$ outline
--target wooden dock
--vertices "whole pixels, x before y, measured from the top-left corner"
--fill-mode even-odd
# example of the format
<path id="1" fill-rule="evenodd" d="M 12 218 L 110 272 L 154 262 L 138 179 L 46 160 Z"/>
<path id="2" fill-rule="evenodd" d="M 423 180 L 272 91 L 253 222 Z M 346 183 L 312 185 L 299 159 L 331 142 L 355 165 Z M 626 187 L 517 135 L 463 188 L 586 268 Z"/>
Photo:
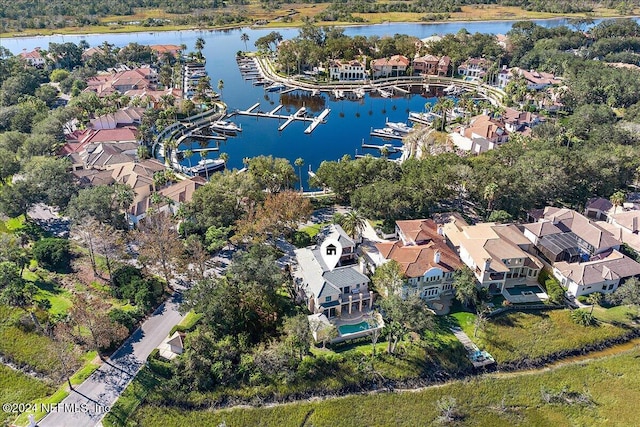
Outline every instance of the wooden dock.
<path id="1" fill-rule="evenodd" d="M 410 92 L 411 91 L 398 87 L 400 86 L 393 86 L 393 90 L 396 91 L 406 94 L 409 94 Z"/>
<path id="2" fill-rule="evenodd" d="M 226 141 L 227 137 L 223 135 L 210 135 L 191 133 L 193 134 L 187 135 L 190 137 L 196 139 L 214 140 L 219 141 Z"/>
<path id="3" fill-rule="evenodd" d="M 475 368 L 483 367 L 495 364 L 495 360 L 487 353 L 488 357 L 484 357 L 480 358 L 475 357 L 476 354 L 481 353 L 477 346 L 473 343 L 466 333 L 463 332 L 461 328 L 457 327 L 450 328 L 456 337 L 463 345 L 467 351 L 468 358 Z"/>
<path id="4" fill-rule="evenodd" d="M 183 153 L 186 151 L 191 151 L 192 153 L 196 153 L 214 151 L 219 151 L 219 147 L 214 147 L 210 148 L 196 148 L 185 150 L 181 150 L 178 152 Z"/>
<path id="5" fill-rule="evenodd" d="M 364 149 L 374 149 L 382 151 L 384 148 L 388 149 L 390 153 L 394 153 L 399 152 L 403 150 L 403 147 L 397 147 L 390 144 L 379 145 L 362 143 L 361 147 Z"/>

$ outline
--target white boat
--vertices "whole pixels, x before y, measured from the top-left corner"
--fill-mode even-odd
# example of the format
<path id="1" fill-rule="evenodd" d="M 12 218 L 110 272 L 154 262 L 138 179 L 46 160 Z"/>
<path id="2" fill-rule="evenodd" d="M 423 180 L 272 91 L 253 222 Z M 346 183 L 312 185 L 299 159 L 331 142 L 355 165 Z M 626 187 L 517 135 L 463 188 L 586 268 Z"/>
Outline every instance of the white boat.
<path id="1" fill-rule="evenodd" d="M 229 121 L 219 120 L 214 122 L 210 125 L 210 129 L 211 129 L 217 132 L 228 133 L 233 133 L 242 132 L 242 128 L 236 124 Z"/>
<path id="2" fill-rule="evenodd" d="M 342 99 L 344 96 L 344 92 L 341 90 L 336 90 L 338 89 L 332 91 L 333 94 L 336 99 Z"/>
<path id="3" fill-rule="evenodd" d="M 384 127 L 386 128 L 378 129 L 373 129 L 373 133 L 381 134 L 391 136 L 400 136 L 400 133 L 393 129 L 389 127 Z"/>
<path id="4" fill-rule="evenodd" d="M 365 96 L 365 91 L 363 88 L 359 88 L 355 90 L 354 89 L 354 93 L 359 100 Z"/>
<path id="5" fill-rule="evenodd" d="M 225 162 L 221 159 L 203 159 L 198 162 L 198 164 L 192 167 L 183 169 L 186 172 L 195 175 L 200 175 L 204 174 L 224 168 Z"/>
<path id="6" fill-rule="evenodd" d="M 391 97 L 392 95 L 392 93 L 388 91 L 386 91 L 382 89 L 378 89 L 378 91 L 382 97 L 387 98 Z"/>
<path id="7" fill-rule="evenodd" d="M 386 127 L 398 132 L 404 134 L 408 133 L 412 131 L 412 128 L 407 125 L 406 123 L 400 122 L 390 122 L 386 121 Z"/>
<path id="8" fill-rule="evenodd" d="M 428 113 L 410 112 L 409 115 L 409 120 L 415 120 L 421 122 L 426 122 L 430 123 L 434 120 L 435 116 L 433 113 Z"/>
<path id="9" fill-rule="evenodd" d="M 268 92 L 274 92 L 279 91 L 285 88 L 286 87 L 284 84 L 278 83 L 273 83 L 273 84 L 265 88 Z"/>
<path id="10" fill-rule="evenodd" d="M 449 95 L 458 95 L 461 93 L 462 89 L 457 87 L 453 84 L 449 85 L 451 86 L 446 87 L 443 91 L 444 94 Z"/>

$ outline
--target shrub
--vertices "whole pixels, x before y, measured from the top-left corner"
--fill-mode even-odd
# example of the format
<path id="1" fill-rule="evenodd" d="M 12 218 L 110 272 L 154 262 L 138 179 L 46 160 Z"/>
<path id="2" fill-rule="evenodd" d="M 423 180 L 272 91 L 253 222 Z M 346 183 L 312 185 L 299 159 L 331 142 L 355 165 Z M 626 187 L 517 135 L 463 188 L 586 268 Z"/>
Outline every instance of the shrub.
<path id="1" fill-rule="evenodd" d="M 572 321 L 579 325 L 584 326 L 590 326 L 595 324 L 596 320 L 592 313 L 590 313 L 585 310 L 580 309 L 576 309 L 571 312 L 571 317 Z"/>
<path id="2" fill-rule="evenodd" d="M 33 247 L 33 255 L 40 265 L 49 270 L 63 272 L 68 271 L 71 258 L 69 241 L 65 239 L 55 238 L 45 238 L 36 242 Z"/>
<path id="3" fill-rule="evenodd" d="M 296 247 L 301 248 L 308 246 L 311 244 L 311 239 L 310 235 L 305 232 L 301 231 L 296 231 L 293 236 L 293 243 Z"/>
<path id="4" fill-rule="evenodd" d="M 113 308 L 109 313 L 109 319 L 124 326 L 131 332 L 133 331 L 140 318 L 140 314 L 139 311 L 127 311 L 117 308 Z"/>
<path id="5" fill-rule="evenodd" d="M 583 295 L 579 296 L 578 295 L 577 299 L 580 303 L 585 304 L 589 303 L 586 301 L 588 300 L 587 296 Z"/>
<path id="6" fill-rule="evenodd" d="M 148 365 L 151 370 L 155 373 L 167 379 L 171 378 L 173 375 L 173 369 L 171 363 L 166 361 L 160 360 L 160 356 L 156 352 L 156 357 L 150 358 L 148 360 Z"/>
<path id="7" fill-rule="evenodd" d="M 561 304 L 564 299 L 564 290 L 556 279 L 552 277 L 546 279 L 544 284 L 549 298 L 549 302 L 557 304 Z"/>

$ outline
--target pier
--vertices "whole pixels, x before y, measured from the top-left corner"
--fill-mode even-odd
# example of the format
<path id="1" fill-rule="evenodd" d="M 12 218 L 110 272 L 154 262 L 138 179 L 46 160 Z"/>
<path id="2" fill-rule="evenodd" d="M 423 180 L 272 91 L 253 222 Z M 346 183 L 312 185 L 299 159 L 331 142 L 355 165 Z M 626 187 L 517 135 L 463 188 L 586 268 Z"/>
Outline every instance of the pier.
<path id="1" fill-rule="evenodd" d="M 403 147 L 397 147 L 390 144 L 379 145 L 362 143 L 361 147 L 364 149 L 374 149 L 382 151 L 382 150 L 387 149 L 390 153 L 394 153 L 403 151 Z"/>
<path id="2" fill-rule="evenodd" d="M 411 91 L 398 87 L 400 86 L 393 86 L 393 90 L 396 91 L 406 94 L 409 94 L 410 92 Z"/>
<path id="3" fill-rule="evenodd" d="M 209 148 L 196 148 L 190 149 L 187 151 L 191 151 L 192 153 L 209 152 L 215 152 L 219 151 L 219 147 L 213 147 Z M 184 152 L 188 150 L 181 150 L 180 149 L 179 153 L 184 153 Z"/>
<path id="4" fill-rule="evenodd" d="M 283 105 L 278 105 L 272 110 L 268 112 L 254 111 L 260 106 L 259 102 L 244 110 L 238 110 L 228 116 L 229 117 L 235 115 L 257 117 L 271 118 L 280 120 L 284 120 L 284 123 L 278 127 L 278 131 L 283 131 L 288 126 L 295 121 L 299 121 L 310 122 L 310 124 L 304 132 L 306 134 L 310 134 L 320 123 L 325 123 L 325 119 L 331 111 L 330 109 L 326 109 L 321 112 L 319 116 L 315 117 L 307 117 L 306 114 L 307 110 L 304 106 L 291 115 L 276 114 L 283 108 Z"/>

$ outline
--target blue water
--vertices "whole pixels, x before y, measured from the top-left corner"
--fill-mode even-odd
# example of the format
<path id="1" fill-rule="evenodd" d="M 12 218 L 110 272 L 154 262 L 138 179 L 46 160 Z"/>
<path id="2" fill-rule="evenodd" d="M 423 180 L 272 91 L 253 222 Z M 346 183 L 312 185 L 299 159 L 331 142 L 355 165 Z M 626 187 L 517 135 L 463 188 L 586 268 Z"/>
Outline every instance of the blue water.
<path id="1" fill-rule="evenodd" d="M 356 153 L 363 154 L 361 142 L 381 144 L 389 141 L 369 138 L 371 128 L 383 128 L 386 120 L 407 122 L 408 111 L 423 111 L 425 102 L 435 103 L 434 94 L 409 96 L 388 99 L 368 96 L 359 101 L 331 101 L 325 93 L 319 102 L 303 96 L 304 92 L 295 92 L 291 95 L 300 95 L 299 99 L 283 98 L 277 93 L 266 93 L 262 87 L 253 86 L 251 82 L 243 80 L 235 61 L 236 52 L 245 48 L 239 36 L 246 32 L 249 36 L 248 49 L 252 49 L 255 40 L 273 30 L 244 28 L 224 31 L 182 31 L 147 33 L 49 36 L 0 39 L 0 44 L 15 53 L 38 46 L 46 48 L 49 42 L 78 42 L 85 39 L 91 47 L 101 44 L 105 39 L 119 47 L 133 41 L 142 44 L 185 44 L 192 50 L 197 37 L 204 37 L 206 44 L 203 52 L 207 59 L 207 70 L 215 89 L 219 79 L 224 81 L 222 97 L 231 111 L 235 109 L 245 109 L 260 101 L 260 110 L 269 111 L 283 101 L 286 106 L 279 114 L 291 114 L 303 105 L 317 116 L 325 107 L 332 110 L 325 124 L 319 125 L 310 136 L 303 133 L 309 123 L 294 122 L 281 132 L 277 130 L 279 123 L 273 119 L 236 117 L 232 120 L 242 125 L 243 133 L 220 144 L 220 152 L 209 154 L 209 158 L 216 158 L 219 153 L 226 152 L 229 156 L 228 166 L 232 168 L 242 168 L 242 158 L 265 154 L 287 158 L 292 162 L 301 156 L 305 162 L 305 169 L 310 166 L 315 170 L 323 160 L 336 160 L 347 154 L 353 157 Z M 349 35 L 382 36 L 399 33 L 412 35 L 422 38 L 437 34 L 455 33 L 464 28 L 471 32 L 492 33 L 507 33 L 514 21 L 497 21 L 493 22 L 466 22 L 427 24 L 392 24 L 346 27 L 344 32 Z M 559 26 L 567 23 L 565 19 L 533 21 L 547 27 Z M 298 29 L 278 29 L 285 39 L 298 35 Z M 194 165 L 199 159 L 197 154 L 190 159 Z M 377 150 L 369 152 L 378 156 Z M 303 186 L 307 186 L 303 176 Z"/>

